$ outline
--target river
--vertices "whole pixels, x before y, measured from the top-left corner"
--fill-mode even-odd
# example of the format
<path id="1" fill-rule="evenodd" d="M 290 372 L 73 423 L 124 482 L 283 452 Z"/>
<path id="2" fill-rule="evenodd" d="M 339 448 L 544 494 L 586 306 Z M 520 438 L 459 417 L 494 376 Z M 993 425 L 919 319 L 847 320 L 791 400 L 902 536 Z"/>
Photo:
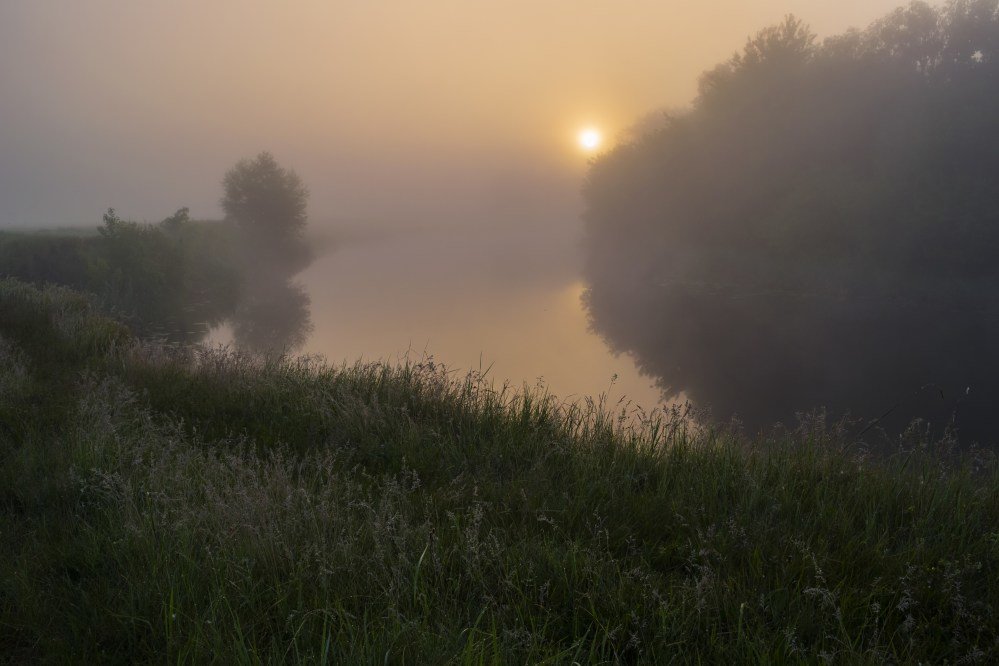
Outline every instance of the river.
<path id="1" fill-rule="evenodd" d="M 482 369 L 499 385 L 506 381 L 517 387 L 543 382 L 559 398 L 573 400 L 604 394 L 613 405 L 623 398 L 647 409 L 660 405 L 659 393 L 650 379 L 641 376 L 629 356 L 614 356 L 602 339 L 590 332 L 581 297 L 585 288 L 579 277 L 580 255 L 579 240 L 554 231 L 490 229 L 455 229 L 357 234 L 339 242 L 297 277 L 311 298 L 314 330 L 301 351 L 325 356 L 332 361 L 419 359 L 425 354 L 455 370 Z"/>

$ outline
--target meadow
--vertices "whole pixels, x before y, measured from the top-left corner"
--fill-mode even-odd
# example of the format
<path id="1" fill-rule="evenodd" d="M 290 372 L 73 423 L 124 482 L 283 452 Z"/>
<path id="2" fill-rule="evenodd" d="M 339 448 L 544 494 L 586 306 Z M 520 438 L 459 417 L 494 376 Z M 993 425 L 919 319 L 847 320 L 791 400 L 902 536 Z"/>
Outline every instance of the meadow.
<path id="1" fill-rule="evenodd" d="M 924 423 L 892 436 L 808 416 L 798 425 L 749 436 L 735 429 L 698 425 L 681 411 L 634 414 L 626 404 L 564 403 L 542 389 L 496 386 L 486 376 L 454 374 L 428 358 L 406 363 L 337 365 L 310 358 L 261 358 L 224 349 L 139 339 L 78 292 L 6 279 L 0 283 L 0 650 L 5 662 L 151 663 L 718 663 L 722 662 L 833 663 L 986 663 L 999 657 L 999 472 L 994 455 L 929 437 Z"/>

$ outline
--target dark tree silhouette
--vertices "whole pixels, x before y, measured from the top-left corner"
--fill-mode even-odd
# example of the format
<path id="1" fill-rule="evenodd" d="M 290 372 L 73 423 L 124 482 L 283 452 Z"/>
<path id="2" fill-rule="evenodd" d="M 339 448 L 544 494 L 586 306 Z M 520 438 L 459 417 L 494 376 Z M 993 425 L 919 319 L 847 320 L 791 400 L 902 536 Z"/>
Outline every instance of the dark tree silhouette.
<path id="1" fill-rule="evenodd" d="M 307 220 L 308 190 L 294 171 L 281 167 L 270 153 L 262 152 L 253 160 L 243 159 L 225 174 L 222 204 L 227 219 L 236 225 L 254 262 L 264 259 L 281 264 L 282 270 L 293 272 L 308 263 L 309 254 L 302 238 Z"/>
<path id="2" fill-rule="evenodd" d="M 84 257 L 88 264 L 87 281 L 80 286 L 98 295 L 105 308 L 130 325 L 137 334 L 162 336 L 172 340 L 191 341 L 199 339 L 230 315 L 239 299 L 241 280 L 235 266 L 225 251 L 226 238 L 215 228 L 190 222 L 186 207 L 157 224 L 142 224 L 122 219 L 110 208 L 103 218 L 103 225 L 89 255 Z"/>
<path id="3" fill-rule="evenodd" d="M 999 0 L 956 0 L 939 10 L 919 1 L 896 11 L 862 31 L 853 31 L 818 44 L 805 25 L 792 17 L 750 39 L 744 51 L 702 77 L 699 97 L 689 112 L 668 117 L 593 162 L 585 187 L 588 259 L 586 300 L 594 327 L 615 350 L 632 354 L 645 372 L 658 378 L 666 394 L 684 392 L 723 419 L 736 412 L 753 427 L 791 418 L 796 411 L 826 406 L 832 411 L 876 415 L 902 400 L 898 415 L 928 414 L 943 425 L 957 409 L 956 425 L 973 438 L 993 439 L 988 419 L 999 404 L 999 180 Z M 906 401 L 912 393 L 927 397 L 922 401 Z"/>
<path id="4" fill-rule="evenodd" d="M 242 161 L 225 174 L 223 204 L 228 219 L 225 223 L 191 220 L 189 208 L 182 208 L 155 225 L 122 219 L 109 208 L 96 236 L 80 236 L 29 234 L 0 234 L 0 274 L 37 282 L 56 282 L 92 293 L 105 310 L 129 325 L 136 334 L 184 342 L 198 341 L 225 321 L 232 323 L 236 345 L 254 353 L 288 352 L 302 346 L 311 330 L 308 295 L 290 279 L 313 259 L 304 237 L 308 192 L 295 172 L 280 167 L 269 153 L 261 153 L 256 159 Z"/>
<path id="5" fill-rule="evenodd" d="M 291 277 L 309 264 L 313 257 L 303 237 L 307 218 L 308 190 L 294 171 L 281 167 L 270 153 L 264 151 L 252 160 L 242 160 L 225 174 L 222 204 L 228 221 L 232 223 L 241 247 L 243 290 L 241 300 L 232 317 L 235 342 L 238 347 L 256 353 L 282 353 L 302 347 L 311 330 L 308 296 L 301 287 L 291 282 Z"/>

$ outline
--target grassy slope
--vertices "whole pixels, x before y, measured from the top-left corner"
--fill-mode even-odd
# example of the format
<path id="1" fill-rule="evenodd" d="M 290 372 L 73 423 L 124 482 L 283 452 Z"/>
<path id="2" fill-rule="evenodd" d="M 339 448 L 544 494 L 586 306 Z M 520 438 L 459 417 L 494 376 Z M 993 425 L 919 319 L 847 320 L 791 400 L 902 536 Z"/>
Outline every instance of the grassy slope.
<path id="1" fill-rule="evenodd" d="M 0 653 L 14 663 L 33 659 L 118 662 L 173 661 L 414 662 L 813 661 L 822 656 L 836 662 L 996 660 L 999 634 L 999 487 L 994 459 L 941 459 L 912 432 L 909 450 L 881 460 L 865 459 L 820 426 L 752 443 L 722 434 L 694 434 L 681 419 L 661 415 L 633 433 L 593 406 L 565 407 L 549 396 L 496 390 L 475 377 L 455 378 L 434 365 L 330 367 L 307 361 L 265 364 L 228 353 L 136 345 L 122 328 L 95 315 L 79 295 L 0 282 Z"/>

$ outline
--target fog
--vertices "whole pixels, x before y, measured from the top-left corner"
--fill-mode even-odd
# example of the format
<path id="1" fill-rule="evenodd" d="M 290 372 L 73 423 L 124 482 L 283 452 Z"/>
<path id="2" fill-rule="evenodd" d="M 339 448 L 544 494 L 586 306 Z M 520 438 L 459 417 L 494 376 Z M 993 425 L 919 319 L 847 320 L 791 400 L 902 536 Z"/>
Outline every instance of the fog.
<path id="1" fill-rule="evenodd" d="M 253 341 L 348 361 L 428 354 L 456 368 L 488 368 L 494 379 L 520 384 L 542 379 L 561 396 L 626 395 L 645 407 L 688 398 L 759 427 L 820 405 L 870 416 L 922 387 L 947 385 L 946 415 L 954 411 L 959 387 L 990 387 L 994 242 L 980 224 L 993 190 L 968 184 L 988 181 L 993 161 L 960 132 L 990 132 L 988 117 L 948 115 L 948 109 L 990 108 L 992 50 L 991 33 L 952 39 L 976 45 L 952 71 L 945 66 L 954 53 L 933 42 L 937 23 L 918 7 L 857 33 L 898 6 L 899 0 L 538 1 L 338 2 L 44 2 L 9 0 L 0 6 L 0 228 L 94 227 L 110 205 L 124 218 L 156 222 L 184 205 L 196 220 L 223 219 L 222 177 L 239 160 L 268 150 L 308 186 L 308 228 L 314 258 L 259 283 L 226 312 L 195 322 L 219 341 Z M 776 33 L 746 47 L 748 38 L 790 13 L 806 21 L 811 41 L 784 66 L 767 69 L 787 54 Z M 595 153 L 581 149 L 577 135 L 590 126 L 604 137 Z M 949 247 L 948 223 L 955 215 L 968 222 Z M 956 78 L 975 79 L 955 102 Z M 917 78 L 941 82 L 925 95 Z M 944 260 L 925 249 L 947 246 Z M 988 0 L 956 4 L 987 9 Z"/>
<path id="2" fill-rule="evenodd" d="M 580 279 L 579 247 L 565 242 L 558 233 L 508 232 L 499 237 L 488 231 L 465 229 L 397 234 L 350 243 L 321 258 L 299 276 L 313 300 L 314 332 L 304 348 L 334 359 L 394 360 L 404 358 L 416 363 L 428 356 L 453 368 L 480 371 L 499 385 L 508 380 L 514 388 L 540 383 L 563 399 L 576 400 L 602 396 L 615 403 L 624 397 L 647 409 L 659 404 L 659 391 L 650 378 L 642 376 L 628 356 L 614 357 L 600 338 L 591 334 L 581 300 L 584 285 Z"/>
<path id="3" fill-rule="evenodd" d="M 995 440 L 991 420 L 999 401 L 995 339 L 999 339 L 999 263 L 997 119 L 999 115 L 999 3 L 992 0 L 955 1 L 940 11 L 919 2 L 889 15 L 866 30 L 822 41 L 793 18 L 762 32 L 737 55 L 705 75 L 693 110 L 644 123 L 632 140 L 598 159 L 587 178 L 587 303 L 594 327 L 615 350 L 628 353 L 669 393 L 683 392 L 724 419 L 735 413 L 754 428 L 795 419 L 795 412 L 825 406 L 832 415 L 874 416 L 891 413 L 891 432 L 917 417 L 928 419 L 938 431 L 951 424 L 965 437 Z"/>
<path id="4" fill-rule="evenodd" d="M 218 218 L 220 175 L 237 160 L 267 149 L 299 172 L 310 187 L 312 225 L 347 221 L 389 225 L 554 224 L 577 227 L 577 194 L 587 158 L 576 149 L 575 134 L 582 124 L 595 124 L 611 136 L 651 109 L 689 104 L 700 72 L 730 55 L 753 32 L 792 11 L 806 17 L 822 35 L 867 23 L 895 4 L 894 0 L 767 0 L 580 2 L 574 0 L 387 2 L 305 0 L 289 3 L 237 0 L 168 2 L 5 0 L 0 13 L 0 226 L 94 225 L 109 205 L 128 218 L 157 220 L 186 205 L 196 218 Z"/>

